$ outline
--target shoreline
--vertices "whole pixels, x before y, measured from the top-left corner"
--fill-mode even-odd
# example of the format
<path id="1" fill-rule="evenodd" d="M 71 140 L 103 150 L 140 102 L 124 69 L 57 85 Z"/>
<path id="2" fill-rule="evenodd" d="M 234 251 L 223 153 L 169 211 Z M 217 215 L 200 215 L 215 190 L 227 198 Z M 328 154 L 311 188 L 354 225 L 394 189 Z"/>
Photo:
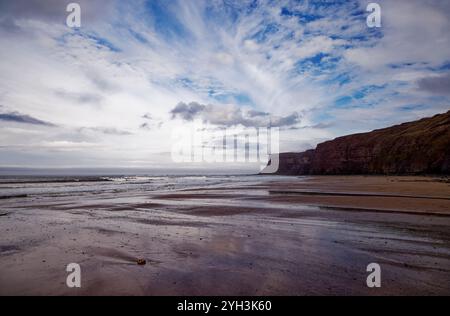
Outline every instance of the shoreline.
<path id="1" fill-rule="evenodd" d="M 443 182 L 426 182 L 429 178 L 406 177 L 310 176 L 306 177 L 238 178 L 231 181 L 178 189 L 105 191 L 100 194 L 89 192 L 31 197 L 5 200 L 0 210 L 0 230 L 4 237 L 0 244 L 0 295 L 286 295 L 450 295 L 450 201 L 446 199 L 428 199 L 434 196 L 450 196 L 450 185 Z M 70 289 L 65 284 L 65 266 L 72 262 L 79 263 L 82 271 L 82 288 Z M 382 266 L 382 287 L 374 290 L 366 286 L 366 267 L 373 261 Z M 282 194 L 287 190 L 320 192 L 318 195 Z M 137 265 L 139 259 L 146 260 L 147 265 Z M 381 206 L 393 208 L 388 213 Z M 357 191 L 361 196 L 350 195 Z M 410 198 L 418 195 L 426 198 Z"/>

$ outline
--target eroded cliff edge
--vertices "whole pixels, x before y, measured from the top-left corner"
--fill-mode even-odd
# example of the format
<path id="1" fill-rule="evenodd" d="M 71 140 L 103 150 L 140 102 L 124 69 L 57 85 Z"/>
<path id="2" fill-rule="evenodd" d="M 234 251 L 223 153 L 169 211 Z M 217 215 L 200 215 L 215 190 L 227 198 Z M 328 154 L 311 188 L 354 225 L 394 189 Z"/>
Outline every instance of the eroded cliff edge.
<path id="1" fill-rule="evenodd" d="M 344 136 L 320 144 L 314 149 L 299 153 L 282 153 L 279 157 L 279 166 L 277 174 L 286 175 L 327 175 L 350 174 L 450 174 L 450 110 L 446 113 L 427 118 L 365 133 Z"/>

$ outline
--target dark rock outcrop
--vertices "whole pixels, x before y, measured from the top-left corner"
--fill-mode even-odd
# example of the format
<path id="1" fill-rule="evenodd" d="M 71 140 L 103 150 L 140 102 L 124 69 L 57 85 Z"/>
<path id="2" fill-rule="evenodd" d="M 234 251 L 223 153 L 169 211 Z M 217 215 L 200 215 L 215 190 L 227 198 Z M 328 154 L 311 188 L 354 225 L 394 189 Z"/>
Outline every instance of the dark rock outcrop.
<path id="1" fill-rule="evenodd" d="M 288 175 L 327 175 L 350 174 L 450 174 L 450 112 L 423 119 L 369 132 L 341 137 L 317 145 L 316 150 L 310 150 L 300 153 L 282 153 L 279 157 L 279 166 L 277 174 Z"/>

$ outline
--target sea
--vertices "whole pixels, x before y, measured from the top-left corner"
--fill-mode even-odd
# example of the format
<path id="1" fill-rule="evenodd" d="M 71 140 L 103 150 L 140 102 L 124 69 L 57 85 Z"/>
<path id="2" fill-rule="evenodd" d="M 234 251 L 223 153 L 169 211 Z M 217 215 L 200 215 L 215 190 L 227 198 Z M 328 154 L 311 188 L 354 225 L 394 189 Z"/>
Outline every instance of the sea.
<path id="1" fill-rule="evenodd" d="M 280 176 L 249 174 L 194 174 L 188 171 L 175 173 L 165 170 L 150 171 L 140 170 L 124 170 L 110 169 L 106 170 L 80 169 L 38 169 L 0 169 L 0 199 L 40 196 L 52 196 L 72 194 L 92 194 L 115 193 L 130 191 L 161 191 L 210 187 L 214 186 L 223 187 L 247 183 L 257 183 L 280 178 Z"/>

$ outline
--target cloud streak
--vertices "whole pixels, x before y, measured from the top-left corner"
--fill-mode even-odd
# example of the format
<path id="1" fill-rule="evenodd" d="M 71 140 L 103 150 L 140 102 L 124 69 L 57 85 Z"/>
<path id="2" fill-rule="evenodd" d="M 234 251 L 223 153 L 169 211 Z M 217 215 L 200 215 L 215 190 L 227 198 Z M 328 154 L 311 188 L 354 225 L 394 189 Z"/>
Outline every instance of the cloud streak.
<path id="1" fill-rule="evenodd" d="M 41 157 L 40 164 L 54 165 L 54 152 L 73 143 L 85 142 L 93 145 L 87 150 L 82 146 L 71 146 L 71 156 L 58 156 L 62 164 L 138 166 L 164 161 L 158 153 L 171 151 L 171 132 L 177 127 L 199 119 L 218 126 L 281 126 L 281 151 L 294 151 L 340 135 L 369 130 L 446 111 L 449 107 L 448 74 L 450 67 L 450 3 L 445 0 L 413 0 L 379 1 L 382 8 L 382 29 L 369 29 L 366 24 L 366 1 L 305 1 L 139 0 L 121 1 L 115 0 L 77 1 L 82 7 L 82 27 L 74 31 L 65 25 L 66 3 L 59 1 L 17 0 L 0 2 L 0 102 L 12 106 L 1 110 L 0 141 L 3 149 L 0 165 L 18 161 L 25 165 L 34 163 L 33 157 Z M 18 143 L 21 151 L 13 150 Z"/>
<path id="2" fill-rule="evenodd" d="M 0 113 L 0 121 L 16 123 L 27 124 L 45 126 L 51 127 L 55 127 L 55 125 L 51 123 L 38 119 L 28 115 L 22 114 L 18 112 L 10 112 L 6 113 Z"/>
<path id="3" fill-rule="evenodd" d="M 418 86 L 420 90 L 426 91 L 435 95 L 450 95 L 450 74 L 447 74 L 440 76 L 423 78 L 418 81 Z"/>
<path id="4" fill-rule="evenodd" d="M 190 122 L 196 119 L 200 119 L 206 122 L 214 125 L 227 127 L 241 125 L 245 127 L 283 127 L 295 125 L 300 123 L 300 116 L 296 111 L 286 116 L 274 116 L 269 113 L 245 109 L 240 108 L 232 105 L 203 105 L 196 102 L 192 102 L 188 104 L 180 102 L 170 111 L 172 119 L 181 118 L 182 120 Z"/>

